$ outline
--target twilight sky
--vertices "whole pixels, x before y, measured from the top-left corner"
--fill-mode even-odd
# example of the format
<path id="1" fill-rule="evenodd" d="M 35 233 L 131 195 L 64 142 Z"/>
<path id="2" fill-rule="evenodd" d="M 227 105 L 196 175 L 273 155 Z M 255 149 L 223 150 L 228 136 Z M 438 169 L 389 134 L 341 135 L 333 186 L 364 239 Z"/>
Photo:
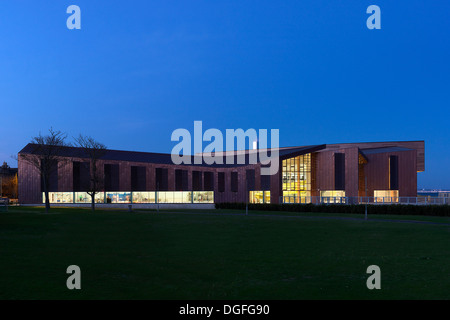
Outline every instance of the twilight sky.
<path id="1" fill-rule="evenodd" d="M 0 7 L 0 163 L 6 161 L 16 167 L 16 163 L 11 157 L 40 132 L 45 133 L 52 126 L 71 135 L 89 134 L 112 149 L 170 153 L 175 143 L 170 140 L 173 129 L 184 128 L 193 131 L 194 120 L 203 120 L 203 128 L 232 129 L 280 129 L 280 146 L 307 145 L 329 143 L 413 140 L 425 140 L 426 172 L 418 174 L 418 187 L 450 189 L 450 104 L 450 1 L 379 0 L 229 1 L 215 0 L 153 1 L 48 0 L 44 1 L 1 0 Z M 66 8 L 73 3 L 81 8 L 81 30 L 68 30 Z M 381 8 L 381 30 L 368 30 L 366 8 L 373 3 Z"/>

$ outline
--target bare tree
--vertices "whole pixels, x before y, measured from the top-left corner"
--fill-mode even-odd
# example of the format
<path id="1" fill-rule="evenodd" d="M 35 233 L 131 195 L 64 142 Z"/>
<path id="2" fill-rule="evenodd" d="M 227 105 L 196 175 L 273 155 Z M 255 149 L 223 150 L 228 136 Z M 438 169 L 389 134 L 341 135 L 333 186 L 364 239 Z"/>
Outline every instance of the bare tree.
<path id="1" fill-rule="evenodd" d="M 78 147 L 82 148 L 85 154 L 89 158 L 90 166 L 90 178 L 89 185 L 85 187 L 87 187 L 87 192 L 91 197 L 91 207 L 92 211 L 95 211 L 95 195 L 99 193 L 104 187 L 104 175 L 98 171 L 98 160 L 102 158 L 106 153 L 107 147 L 103 144 L 97 141 L 93 138 L 89 136 L 84 136 L 80 134 L 79 138 L 74 138 L 75 142 Z"/>
<path id="2" fill-rule="evenodd" d="M 31 138 L 31 152 L 26 154 L 20 154 L 19 160 L 24 160 L 36 168 L 41 176 L 43 189 L 45 196 L 45 205 L 46 213 L 48 213 L 50 208 L 49 193 L 49 187 L 50 177 L 53 173 L 57 172 L 58 166 L 64 162 L 64 158 L 62 158 L 64 147 L 71 146 L 65 141 L 68 136 L 60 131 L 56 131 L 51 128 L 49 130 L 49 134 L 44 136 L 39 133 L 39 136 Z"/>

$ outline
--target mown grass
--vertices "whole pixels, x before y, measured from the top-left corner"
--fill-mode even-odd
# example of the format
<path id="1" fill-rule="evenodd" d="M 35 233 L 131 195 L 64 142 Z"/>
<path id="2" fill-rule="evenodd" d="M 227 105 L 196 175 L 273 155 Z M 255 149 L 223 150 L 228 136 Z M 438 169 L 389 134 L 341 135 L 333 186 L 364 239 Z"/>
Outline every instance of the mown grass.
<path id="1" fill-rule="evenodd" d="M 44 214 L 42 208 L 18 207 L 0 215 L 0 299 L 450 299 L 450 275 L 449 224 L 438 225 L 377 221 L 373 216 L 369 221 L 350 219 L 330 219 L 331 214 L 275 214 L 254 212 L 247 216 L 238 211 L 226 211 L 212 210 L 212 214 L 187 211 L 181 213 L 159 212 L 127 212 L 119 210 L 104 210 L 91 213 L 89 209 L 53 208 L 50 214 Z M 73 264 L 80 266 L 82 290 L 68 290 L 66 286 L 66 268 Z M 381 290 L 368 290 L 366 268 L 373 263 L 381 268 Z M 449 219 L 442 217 L 426 217 L 432 221 L 444 223 Z M 397 218 L 383 215 L 382 219 Z"/>

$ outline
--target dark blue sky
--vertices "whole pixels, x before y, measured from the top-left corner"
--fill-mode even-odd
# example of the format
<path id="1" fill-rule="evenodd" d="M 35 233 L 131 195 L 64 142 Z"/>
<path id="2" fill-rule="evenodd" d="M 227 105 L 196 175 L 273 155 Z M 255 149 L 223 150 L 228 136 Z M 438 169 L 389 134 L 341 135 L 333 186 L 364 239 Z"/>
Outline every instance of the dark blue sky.
<path id="1" fill-rule="evenodd" d="M 426 140 L 426 172 L 419 174 L 419 188 L 450 188 L 449 108 L 450 92 L 450 1 L 367 1 L 363 0 L 333 1 L 310 0 L 300 1 L 195 1 L 95 1 L 70 0 L 25 1 L 1 0 L 0 7 L 0 105 L 2 123 L 0 127 L 0 160 L 16 165 L 10 156 L 17 153 L 32 137 L 52 126 L 71 135 L 89 134 L 113 149 L 161 152 L 170 152 L 175 143 L 170 141 L 171 132 L 178 128 L 193 129 L 193 120 L 202 120 L 204 128 L 279 129 L 281 146 L 305 145 L 327 143 L 405 140 Z M 372 3 L 381 7 L 381 30 L 368 30 L 366 8 Z M 81 30 L 68 30 L 66 9 L 71 3 L 81 7 Z"/>

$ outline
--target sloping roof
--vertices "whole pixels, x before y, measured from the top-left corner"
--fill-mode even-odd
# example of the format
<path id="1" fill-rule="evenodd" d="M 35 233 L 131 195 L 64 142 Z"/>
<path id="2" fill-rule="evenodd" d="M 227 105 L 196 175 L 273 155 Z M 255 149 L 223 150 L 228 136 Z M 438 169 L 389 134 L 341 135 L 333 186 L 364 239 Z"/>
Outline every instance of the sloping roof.
<path id="1" fill-rule="evenodd" d="M 294 147 L 286 147 L 275 149 L 243 150 L 235 151 L 233 164 L 226 164 L 226 158 L 232 152 L 223 152 L 213 154 L 217 158 L 222 157 L 223 164 L 219 164 L 215 163 L 211 165 L 205 162 L 201 154 L 190 156 L 191 164 L 185 165 L 201 166 L 224 167 L 235 167 L 249 165 L 250 155 L 258 151 L 266 151 L 270 154 L 270 150 L 278 151 L 280 160 L 286 158 L 319 151 L 325 151 L 331 148 L 342 147 L 342 145 L 323 145 L 300 146 Z M 123 161 L 149 163 L 162 164 L 173 164 L 171 154 L 130 151 L 113 150 L 107 149 L 105 155 L 100 159 L 108 161 Z M 370 145 L 371 144 L 365 144 L 359 150 L 360 154 L 367 160 L 366 155 L 380 153 L 416 150 L 410 148 L 399 146 L 382 146 L 375 148 L 363 148 Z M 72 158 L 83 158 L 87 159 L 88 157 L 84 152 L 82 148 L 74 147 L 63 147 L 61 156 Z M 32 144 L 27 144 L 18 154 L 31 154 L 35 153 L 36 145 Z M 238 155 L 245 155 L 245 160 L 244 164 L 237 164 Z M 345 146 L 358 146 L 358 144 L 352 145 L 348 144 Z M 256 162 L 260 162 L 259 153 Z M 374 146 L 380 143 L 373 143 Z"/>
<path id="2" fill-rule="evenodd" d="M 360 149 L 362 153 L 366 155 L 373 154 L 382 153 L 393 152 L 410 151 L 415 149 L 413 149 L 402 147 L 382 147 L 380 148 L 374 148 Z"/>
<path id="3" fill-rule="evenodd" d="M 173 164 L 171 154 L 155 153 L 146 152 L 128 151 L 113 150 L 107 149 L 105 155 L 100 158 L 103 160 L 136 162 L 162 164 Z M 226 164 L 226 155 L 230 156 L 229 152 L 224 153 L 221 155 L 216 155 L 216 157 L 222 157 L 223 164 L 219 164 L 215 163 L 210 165 L 205 162 L 201 155 L 191 156 L 191 164 L 186 165 L 202 166 L 225 167 L 235 167 L 249 164 L 250 154 L 256 151 L 254 150 L 243 150 L 234 155 L 234 164 Z M 315 146 L 292 147 L 278 149 L 279 155 L 280 158 L 297 156 L 298 155 L 313 152 L 325 148 L 325 145 L 313 145 Z M 87 159 L 88 157 L 85 153 L 82 148 L 74 147 L 63 147 L 61 155 L 62 157 Z M 18 154 L 32 154 L 36 153 L 36 145 L 32 144 L 27 144 Z M 245 154 L 245 164 L 237 164 L 237 154 Z M 256 162 L 260 162 L 259 155 Z M 270 157 L 270 149 L 267 149 L 269 152 Z M 199 163 L 195 163 L 197 159 Z"/>

